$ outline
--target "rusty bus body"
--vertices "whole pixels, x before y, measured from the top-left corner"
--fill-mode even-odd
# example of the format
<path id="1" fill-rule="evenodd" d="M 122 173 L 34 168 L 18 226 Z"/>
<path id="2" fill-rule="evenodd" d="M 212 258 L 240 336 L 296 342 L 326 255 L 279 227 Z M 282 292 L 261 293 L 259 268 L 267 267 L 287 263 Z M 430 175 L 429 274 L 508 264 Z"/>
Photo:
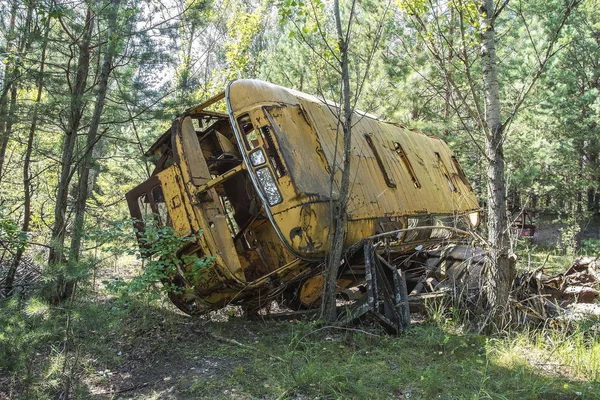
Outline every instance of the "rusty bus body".
<path id="1" fill-rule="evenodd" d="M 175 119 L 171 127 L 149 150 L 158 160 L 150 178 L 127 194 L 131 215 L 139 220 L 137 230 L 144 230 L 143 217 L 150 213 L 157 215 L 162 224 L 170 225 L 179 236 L 193 236 L 198 238 L 180 250 L 179 255 L 212 256 L 210 266 L 193 279 L 184 262 L 169 280 L 182 289 L 169 295 L 179 308 L 191 314 L 222 308 L 229 304 L 245 304 L 258 308 L 279 297 L 306 306 L 317 305 L 323 281 L 320 267 L 329 252 L 328 237 L 331 213 L 330 205 L 336 201 L 341 173 L 339 169 L 343 155 L 336 105 L 306 94 L 257 80 L 238 80 L 230 83 L 225 93 L 186 111 Z M 413 251 L 417 247 L 455 239 L 456 233 L 442 226 L 460 227 L 478 224 L 478 202 L 460 166 L 443 140 L 357 112 L 353 121 L 351 181 L 345 248 L 369 236 L 402 229 L 385 245 L 398 255 Z M 342 265 L 339 281 L 341 289 L 361 282 L 360 255 Z M 210 107 L 221 101 L 226 103 L 226 112 L 210 111 Z M 436 225 L 441 229 L 408 229 Z"/>

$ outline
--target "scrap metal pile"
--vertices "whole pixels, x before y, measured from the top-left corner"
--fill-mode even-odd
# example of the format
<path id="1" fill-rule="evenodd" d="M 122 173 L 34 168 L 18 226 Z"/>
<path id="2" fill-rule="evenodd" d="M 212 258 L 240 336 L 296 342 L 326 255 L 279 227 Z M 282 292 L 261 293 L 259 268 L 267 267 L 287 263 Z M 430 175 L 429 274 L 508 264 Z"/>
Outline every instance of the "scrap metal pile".
<path id="1" fill-rule="evenodd" d="M 576 259 L 572 265 L 564 274 L 548 275 L 544 273 L 544 267 L 540 267 L 522 274 L 516 279 L 514 295 L 517 305 L 517 309 L 522 312 L 526 319 L 541 322 L 551 318 L 559 317 L 574 318 L 583 315 L 600 316 L 600 305 L 596 300 L 600 293 L 600 258 L 582 257 Z"/>
<path id="2" fill-rule="evenodd" d="M 468 244 L 453 244 L 416 252 L 405 258 L 388 259 L 376 253 L 374 245 L 367 243 L 365 247 L 366 284 L 362 292 L 367 293 L 350 307 L 352 311 L 342 315 L 341 324 L 350 323 L 366 314 L 375 315 L 383 326 L 390 332 L 400 332 L 410 326 L 410 312 L 424 312 L 426 303 L 452 297 L 466 299 L 466 303 L 476 308 L 481 294 L 483 268 L 488 260 L 486 251 Z M 600 316 L 600 305 L 598 301 L 600 294 L 600 258 L 580 257 L 563 273 L 552 275 L 544 273 L 544 266 L 523 272 L 516 278 L 512 298 L 521 322 L 544 323 L 552 319 L 569 320 Z"/>
<path id="3" fill-rule="evenodd" d="M 348 300 L 358 300 L 340 314 L 340 325 L 350 324 L 368 314 L 374 315 L 385 329 L 391 333 L 398 333 L 410 327 L 411 320 L 410 312 L 424 312 L 426 303 L 440 300 L 447 296 L 461 292 L 475 298 L 479 292 L 481 272 L 487 259 L 485 251 L 470 244 L 446 244 L 427 249 L 420 249 L 410 254 L 394 255 L 381 250 L 382 242 L 376 243 L 365 239 L 363 247 L 364 251 L 365 282 L 358 291 L 356 287 L 341 292 L 342 297 Z"/>

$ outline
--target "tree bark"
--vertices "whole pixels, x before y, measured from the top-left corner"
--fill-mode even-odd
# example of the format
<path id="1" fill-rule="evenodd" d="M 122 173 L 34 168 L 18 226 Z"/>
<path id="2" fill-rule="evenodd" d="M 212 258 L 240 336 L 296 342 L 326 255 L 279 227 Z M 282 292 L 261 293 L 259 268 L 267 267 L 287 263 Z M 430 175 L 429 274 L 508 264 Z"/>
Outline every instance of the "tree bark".
<path id="1" fill-rule="evenodd" d="M 340 55 L 340 60 L 339 64 L 341 72 L 342 88 L 342 104 L 339 117 L 343 136 L 343 167 L 339 193 L 339 200 L 334 203 L 333 220 L 329 222 L 331 227 L 329 235 L 330 251 L 325 272 L 325 284 L 322 298 L 321 317 L 327 324 L 333 324 L 337 318 L 336 307 L 336 289 L 337 277 L 342 257 L 346 232 L 347 210 L 350 176 L 351 127 L 353 110 L 351 103 L 351 98 L 348 51 L 349 37 L 345 37 L 342 28 L 339 0 L 334 0 L 334 9 L 336 30 Z M 337 167 L 332 168 L 332 184 Z"/>
<path id="2" fill-rule="evenodd" d="M 13 61 L 13 65 L 10 69 L 9 80 L 5 82 L 6 88 L 10 93 L 10 104 L 8 107 L 8 114 L 6 115 L 0 112 L 0 119 L 4 118 L 4 130 L 0 136 L 0 183 L 5 173 L 4 167 L 6 152 L 10 138 L 12 134 L 12 130 L 16 117 L 18 92 L 17 89 L 17 82 L 20 78 L 19 73 L 19 61 Z M 17 60 L 23 57 L 31 42 L 30 30 L 34 5 L 31 1 L 28 6 L 24 27 L 22 29 L 21 36 L 17 35 L 15 24 L 16 10 L 16 6 L 13 5 L 14 14 L 11 14 L 10 30 L 11 39 L 9 39 L 9 43 L 17 41 L 16 48 L 11 49 L 9 45 L 9 52 L 16 56 Z M 0 110 L 1 106 L 2 100 L 0 100 Z"/>
<path id="3" fill-rule="evenodd" d="M 112 0 L 112 5 L 109 11 L 108 22 L 108 45 L 103 60 L 97 93 L 95 106 L 89 130 L 87 134 L 85 152 L 80 166 L 79 179 L 75 209 L 75 218 L 68 261 L 71 269 L 76 268 L 79 258 L 85 217 L 86 205 L 91 189 L 88 188 L 89 182 L 90 171 L 93 167 L 94 160 L 93 151 L 98 139 L 98 130 L 101 117 L 104 108 L 108 85 L 109 78 L 112 68 L 112 64 L 116 49 L 117 41 L 115 36 L 116 32 L 117 13 L 119 6 L 121 0 Z"/>
<path id="4" fill-rule="evenodd" d="M 23 170 L 24 211 L 23 220 L 21 231 L 26 233 L 30 231 L 31 211 L 31 201 L 32 195 L 30 165 L 31 157 L 37 124 L 38 119 L 39 105 L 41 101 L 43 91 L 46 54 L 49 31 L 49 26 L 50 18 L 47 18 L 44 28 L 44 37 L 43 41 L 37 80 L 37 92 L 31 117 L 31 124 L 29 130 L 26 150 L 24 159 Z M 17 249 L 10 266 L 5 281 L 5 294 L 7 297 L 11 294 L 17 269 L 20 263 L 26 246 L 22 246 Z"/>
<path id="5" fill-rule="evenodd" d="M 594 138 L 590 138 L 590 142 L 589 144 L 590 150 L 587 151 L 588 157 L 589 169 L 591 172 L 591 181 L 596 183 L 589 186 L 587 190 L 587 210 L 594 214 L 599 211 L 596 207 L 595 199 L 597 191 L 597 182 L 599 181 L 600 175 L 598 172 L 598 160 L 599 156 L 597 150 L 598 146 L 597 142 Z M 598 127 L 593 126 L 591 131 L 593 132 L 593 129 Z"/>
<path id="6" fill-rule="evenodd" d="M 73 287 L 73 282 L 69 280 L 63 266 L 64 262 L 64 248 L 66 233 L 66 216 L 69 186 L 72 178 L 73 158 L 77 135 L 84 109 L 84 94 L 89 73 L 90 51 L 90 44 L 93 27 L 93 14 L 89 7 L 86 14 L 86 20 L 81 40 L 79 44 L 79 53 L 74 86 L 71 94 L 70 113 L 66 131 L 62 145 L 61 168 L 54 214 L 54 224 L 52 229 L 48 262 L 49 267 L 57 274 L 56 279 L 57 286 L 54 301 L 68 299 Z"/>
<path id="7" fill-rule="evenodd" d="M 4 126 L 4 131 L 0 139 L 0 184 L 3 179 L 6 172 L 4 168 L 4 163 L 6 156 L 6 152 L 10 138 L 12 134 L 12 129 L 16 113 L 17 105 L 17 90 L 16 83 L 12 77 L 13 80 L 10 85 L 10 97 L 8 107 L 8 111 L 5 116 L 6 120 Z M 14 72 L 10 75 L 14 77 Z"/>
<path id="8" fill-rule="evenodd" d="M 5 67 L 2 91 L 0 93 L 0 183 L 3 175 L 3 169 L 6 151 L 10 135 L 9 124 L 10 119 L 9 114 L 9 95 L 11 95 L 14 82 L 14 69 L 15 67 L 9 64 Z M 7 37 L 6 40 L 6 47 L 9 54 L 12 52 L 15 38 L 15 29 L 17 5 L 17 0 L 13 0 L 13 2 L 10 13 L 11 13 Z"/>
<path id="9" fill-rule="evenodd" d="M 488 233 L 490 260 L 486 269 L 484 290 L 487 309 L 490 322 L 500 329 L 509 321 L 510 315 L 508 307 L 510 291 L 516 272 L 514 261 L 510 254 L 510 245 L 506 204 L 505 166 L 503 151 L 504 129 L 501 120 L 499 86 L 496 59 L 494 19 L 494 0 L 482 0 L 480 20 L 482 30 L 481 51 L 482 69 L 485 97 L 485 151 L 487 160 L 488 220 Z"/>

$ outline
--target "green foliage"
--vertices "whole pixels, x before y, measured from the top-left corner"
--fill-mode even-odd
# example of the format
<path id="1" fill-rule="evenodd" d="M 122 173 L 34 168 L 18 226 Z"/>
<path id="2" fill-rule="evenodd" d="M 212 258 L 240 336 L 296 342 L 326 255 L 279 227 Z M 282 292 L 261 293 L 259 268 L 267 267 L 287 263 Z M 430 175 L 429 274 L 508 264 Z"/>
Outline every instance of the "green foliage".
<path id="1" fill-rule="evenodd" d="M 590 188 L 597 188 L 597 158 L 600 135 L 597 112 L 598 96 L 595 67 L 600 59 L 600 48 L 594 38 L 593 22 L 599 20 L 584 2 L 573 14 L 565 29 L 561 45 L 565 47 L 552 59 L 541 79 L 539 87 L 532 93 L 529 107 L 525 108 L 514 128 L 519 134 L 508 142 L 515 150 L 510 152 L 511 171 L 529 178 L 515 184 L 518 190 L 531 196 L 547 196 L 551 201 L 545 207 L 549 210 L 569 213 L 569 203 L 575 202 L 578 195 Z M 533 13 L 545 12 L 549 16 L 544 19 L 531 19 L 529 29 L 539 49 L 547 39 L 547 35 L 556 21 L 558 5 L 553 3 L 546 5 L 530 3 L 525 9 Z M 536 54 L 529 51 L 514 58 L 515 68 L 525 58 L 528 63 L 535 63 Z M 523 28 L 520 35 L 528 35 L 527 31 Z"/>
<path id="2" fill-rule="evenodd" d="M 16 221 L 6 215 L 6 210 L 0 203 L 0 243 L 2 243 L 3 251 L 7 250 L 14 253 L 16 250 L 22 249 L 26 246 L 28 237 L 26 233 L 20 230 Z"/>
<path id="3" fill-rule="evenodd" d="M 10 253 L 26 246 L 28 241 L 46 244 L 52 224 L 61 148 L 64 139 L 86 11 L 91 3 L 95 27 L 79 137 L 83 137 L 92 116 L 99 69 L 108 43 L 117 42 L 118 55 L 114 63 L 94 161 L 81 262 L 43 271 L 50 281 L 59 271 L 80 284 L 71 313 L 37 299 L 0 301 L 0 385 L 7 373 L 23 389 L 21 398 L 51 398 L 56 396 L 64 359 L 71 358 L 83 383 L 109 380 L 96 372 L 126 366 L 138 356 L 148 365 L 164 364 L 165 359 L 186 364 L 191 356 L 230 360 L 232 365 L 213 375 L 191 374 L 187 364 L 174 386 L 194 398 L 234 397 L 232 387 L 247 398 L 440 398 L 565 398 L 598 396 L 598 327 L 578 325 L 559 331 L 512 332 L 494 339 L 463 332 L 459 309 L 431 303 L 427 322 L 400 338 L 379 337 L 376 331 L 318 331 L 312 323 L 249 323 L 233 319 L 229 324 L 207 324 L 150 308 L 150 300 L 183 290 L 170 279 L 177 270 L 191 286 L 201 283 L 213 260 L 177 252 L 198 237 L 178 238 L 172 229 L 148 220 L 140 239 L 151 256 L 142 261 L 143 274 L 131 280 L 120 278 L 107 285 L 127 302 L 126 308 L 89 283 L 96 272 L 104 276 L 117 266 L 117 274 L 132 272 L 135 239 L 122 194 L 147 178 L 154 166 L 143 154 L 180 112 L 223 90 L 228 79 L 257 77 L 334 100 L 339 99 L 339 75 L 332 67 L 339 54 L 330 2 L 319 0 L 245 1 L 124 2 L 118 14 L 119 32 L 106 39 L 108 2 L 18 2 L 15 32 L 9 32 L 11 0 L 0 5 L 0 54 L 2 72 L 14 72 L 17 86 L 17 110 L 1 176 L 0 242 Z M 444 138 L 456 153 L 482 200 L 486 200 L 484 157 L 477 148 L 483 142 L 479 127 L 465 109 L 478 106 L 473 100 L 458 101 L 455 92 L 470 90 L 467 71 L 479 92 L 482 71 L 476 60 L 479 53 L 479 1 L 451 1 L 440 7 L 431 2 L 396 0 L 389 13 L 383 1 L 359 0 L 351 33 L 351 81 L 360 83 L 381 21 L 380 51 L 375 52 L 356 107 Z M 532 247 L 518 250 L 524 263 L 563 271 L 576 252 L 583 215 L 577 211 L 588 189 L 599 190 L 600 100 L 598 81 L 600 21 L 596 2 L 584 1 L 568 20 L 558 44 L 563 48 L 547 64 L 539 86 L 533 89 L 509 130 L 504 152 L 509 188 L 526 204 L 569 215 L 561 237 L 563 245 L 548 252 Z M 565 3 L 560 0 L 509 3 L 497 20 L 502 115 L 510 115 L 518 97 L 539 65 L 540 52 L 551 38 Z M 33 146 L 31 171 L 32 211 L 29 237 L 19 229 L 23 198 L 22 168 L 34 101 L 44 34 L 40 29 L 52 18 L 38 126 Z M 218 342 L 195 331 L 206 329 L 250 345 L 243 347 Z M 450 86 L 427 47 L 436 46 L 456 86 Z M 65 351 L 64 328 L 68 316 L 72 317 L 72 333 L 78 345 Z M 598 240 L 587 239 L 579 251 L 589 255 L 600 254 Z M 560 370 L 558 378 L 539 367 L 550 362 Z M 86 149 L 79 140 L 73 160 L 80 160 Z M 135 350 L 130 358 L 113 350 L 120 346 Z M 74 391 L 80 399 L 92 397 L 82 385 Z M 343 18 L 348 17 L 352 2 L 341 2 Z M 67 199 L 67 217 L 72 218 L 73 197 Z M 417 18 L 434 29 L 422 33 Z M 26 23 L 28 5 L 33 4 L 31 24 Z M 78 173 L 73 170 L 70 188 L 77 185 Z M 63 233 L 70 237 L 69 220 Z"/>
<path id="4" fill-rule="evenodd" d="M 79 358 L 73 368 L 78 381 L 73 399 L 93 398 L 92 393 L 133 388 L 129 395 L 138 398 L 160 397 L 167 392 L 186 398 L 204 398 L 225 399 L 233 397 L 261 398 L 385 399 L 409 396 L 416 399 L 444 398 L 596 398 L 600 382 L 600 340 L 597 321 L 572 324 L 556 329 L 515 331 L 493 338 L 466 332 L 447 322 L 418 324 L 401 337 L 389 337 L 368 326 L 357 326 L 350 329 L 322 329 L 309 322 L 248 321 L 233 317 L 226 323 L 184 318 L 171 312 L 137 303 L 135 307 L 121 309 L 112 301 L 89 298 L 72 304 L 72 333 L 77 345 L 70 350 Z M 20 302 L 13 299 L 0 302 L 0 374 L 9 374 L 12 378 L 7 387 L 21 398 L 45 399 L 56 396 L 65 354 L 62 342 L 67 313 L 63 307 L 54 307 L 38 299 Z M 152 378 L 156 381 L 150 389 L 142 384 Z"/>
<path id="5" fill-rule="evenodd" d="M 0 300 L 0 365 L 0 375 L 8 374 L 12 387 L 22 394 L 24 398 L 38 398 L 51 397 L 53 392 L 57 388 L 58 378 L 60 374 L 59 350 L 63 332 L 61 328 L 65 321 L 65 317 L 61 310 L 52 309 L 50 305 L 35 297 L 24 302 L 14 299 Z M 4 385 L 0 392 L 9 388 Z"/>
<path id="6" fill-rule="evenodd" d="M 46 353 L 60 338 L 60 325 L 63 319 L 57 317 L 50 309 L 48 304 L 36 298 L 32 298 L 23 303 L 16 299 L 2 300 L 0 302 L 0 351 L 0 371 L 7 371 L 18 372 L 22 374 L 16 378 L 20 381 L 27 382 L 32 379 L 32 371 L 37 363 L 41 364 L 39 358 L 39 353 Z"/>
<path id="7" fill-rule="evenodd" d="M 6 215 L 6 210 L 0 203 L 0 242 L 2 243 L 3 249 L 1 250 L 8 250 L 14 253 L 16 250 L 23 249 L 27 244 L 27 234 L 19 229 L 19 226 L 16 221 Z"/>
<path id="8" fill-rule="evenodd" d="M 299 0 L 251 3 L 235 0 L 222 2 L 189 0 L 170 7 L 159 3 L 123 2 L 118 14 L 119 31 L 108 40 L 117 41 L 119 56 L 110 77 L 108 101 L 100 125 L 107 128 L 96 145 L 85 232 L 105 231 L 104 240 L 91 233 L 85 238 L 84 255 L 92 266 L 104 257 L 126 254 L 134 236 L 113 225 L 128 214 L 122 194 L 147 178 L 153 167 L 143 153 L 170 125 L 172 116 L 224 89 L 227 79 L 255 77 L 339 101 L 340 87 L 337 72 L 331 67 L 339 54 L 330 2 Z M 478 3 L 471 0 L 450 2 L 447 7 L 432 7 L 430 2 L 397 0 L 391 3 L 362 0 L 356 2 L 351 34 L 351 80 L 356 90 L 369 59 L 371 66 L 356 104 L 358 108 L 445 138 L 455 152 L 482 201 L 486 200 L 484 157 L 478 149 L 482 141 L 479 128 L 465 109 L 476 105 L 451 99 L 456 90 L 470 90 L 462 50 L 466 49 L 472 82 L 481 82 L 481 69 L 475 60 L 478 53 Z M 596 36 L 600 22 L 592 2 L 586 1 L 569 18 L 559 45 L 564 46 L 549 63 L 541 80 L 512 124 L 504 147 L 509 189 L 520 195 L 522 205 L 537 201 L 537 206 L 552 211 L 571 212 L 578 196 L 589 189 L 598 189 L 598 171 L 600 99 L 596 80 L 600 54 Z M 22 169 L 35 94 L 46 20 L 51 18 L 43 94 L 38 107 L 41 117 L 32 150 L 32 211 L 29 241 L 48 244 L 48 233 L 53 224 L 54 199 L 61 151 L 79 48 L 73 43 L 73 53 L 64 51 L 65 44 L 81 37 L 88 2 L 51 4 L 33 0 L 18 9 L 15 33 L 8 35 L 11 1 L 3 6 L 0 46 L 3 60 L 11 67 L 19 63 L 17 110 L 2 177 L 2 241 L 11 244 L 13 250 L 25 244 L 25 237 L 6 221 L 21 221 L 23 192 Z M 524 2 L 505 8 L 498 20 L 501 98 L 506 99 L 502 114 L 508 116 L 519 94 L 538 65 L 539 54 L 559 20 L 563 2 L 554 0 L 546 2 Z M 90 76 L 97 76 L 107 44 L 107 0 L 93 5 L 95 26 L 90 63 Z M 83 137 L 92 116 L 97 80 L 89 78 L 83 99 L 82 124 L 77 136 Z M 438 46 L 457 87 L 450 87 L 428 50 L 431 45 Z M 341 2 L 342 18 L 347 20 L 352 2 Z M 415 16 L 434 29 L 422 34 Z M 81 159 L 85 146 L 79 142 L 73 160 Z M 28 4 L 33 4 L 31 25 L 25 23 Z M 19 42 L 25 45 L 20 53 L 5 50 Z M 370 58 L 372 46 L 379 34 L 380 49 Z M 67 217 L 72 218 L 73 199 L 68 198 Z M 85 264 L 74 276 L 87 277 Z M 71 186 L 76 186 L 78 175 L 74 171 Z M 464 32 L 457 16 L 464 15 Z M 67 246 L 71 232 L 66 228 Z"/>
<path id="9" fill-rule="evenodd" d="M 72 304 L 70 308 L 53 306 L 38 298 L 34 297 L 25 301 L 14 299 L 0 299 L 0 376 L 2 380 L 0 394 L 14 393 L 12 398 L 37 399 L 56 398 L 66 374 L 70 369 L 74 378 L 72 398 L 82 400 L 92 398 L 88 383 L 83 382 L 81 377 L 89 376 L 85 379 L 95 379 L 97 370 L 122 361 L 114 347 L 126 340 L 125 334 L 132 334 L 124 329 L 134 321 L 136 329 L 150 329 L 144 323 L 143 314 L 133 307 L 126 311 L 102 302 L 83 301 Z M 67 320 L 69 320 L 69 334 L 71 338 L 68 345 L 65 341 L 66 335 Z M 65 361 L 69 367 L 66 372 L 63 368 Z M 124 319 L 130 321 L 128 325 L 124 325 Z"/>
<path id="10" fill-rule="evenodd" d="M 595 257 L 600 257 L 600 239 L 585 239 L 582 243 L 581 250 L 581 254 L 583 255 L 587 255 Z"/>
<path id="11" fill-rule="evenodd" d="M 561 239 L 560 244 L 558 244 L 559 248 L 567 255 L 573 257 L 578 249 L 578 236 L 580 233 L 581 228 L 579 224 L 575 218 L 571 217 L 567 219 L 567 223 L 565 227 L 560 229 Z"/>
<path id="12" fill-rule="evenodd" d="M 286 0 L 277 2 L 276 8 L 279 14 L 279 24 L 272 34 L 275 39 L 266 53 L 260 77 L 278 84 L 321 96 L 341 104 L 341 91 L 339 66 L 340 52 L 332 9 L 332 4 L 318 0 L 304 1 Z M 391 81 L 386 77 L 383 52 L 390 37 L 390 30 L 394 20 L 391 3 L 364 0 L 354 3 L 340 2 L 341 22 L 343 26 L 350 20 L 348 48 L 351 95 L 358 109 L 383 115 L 390 106 L 387 88 Z M 388 52 L 387 57 L 394 56 Z"/>
<path id="13" fill-rule="evenodd" d="M 171 292 L 181 294 L 184 289 L 171 282 L 171 278 L 181 270 L 185 271 L 185 277 L 193 287 L 204 279 L 204 273 L 212 264 L 214 257 L 199 257 L 195 255 L 181 255 L 181 250 L 187 244 L 198 241 L 197 236 L 188 236 L 184 237 L 178 236 L 170 226 L 165 226 L 160 224 L 157 216 L 150 215 L 144 222 L 144 230 L 138 233 L 138 239 L 141 250 L 141 254 L 131 250 L 131 254 L 137 254 L 145 259 L 141 274 L 128 281 L 117 279 L 106 283 L 108 289 L 113 292 L 119 293 L 126 298 L 142 298 L 147 301 L 158 300 L 164 294 Z"/>
<path id="14" fill-rule="evenodd" d="M 229 67 L 227 78 L 233 80 L 240 76 L 248 76 L 250 65 L 256 60 L 252 60 L 252 54 L 249 50 L 255 38 L 262 28 L 264 9 L 260 8 L 251 13 L 245 11 L 241 7 L 236 8 L 235 17 L 229 20 L 227 26 L 230 35 L 230 39 L 225 45 L 225 54 Z"/>
<path id="15" fill-rule="evenodd" d="M 398 5 L 401 10 L 406 13 L 411 14 L 415 14 L 420 16 L 426 13 L 429 9 L 428 2 L 424 0 L 412 1 L 397 0 Z"/>

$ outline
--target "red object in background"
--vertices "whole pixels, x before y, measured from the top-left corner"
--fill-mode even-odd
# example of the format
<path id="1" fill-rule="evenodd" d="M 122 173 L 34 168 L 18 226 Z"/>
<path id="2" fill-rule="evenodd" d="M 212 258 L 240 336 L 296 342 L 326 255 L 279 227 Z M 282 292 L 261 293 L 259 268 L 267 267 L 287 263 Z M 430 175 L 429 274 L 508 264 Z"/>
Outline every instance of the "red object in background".
<path id="1" fill-rule="evenodd" d="M 537 227 L 534 220 L 538 217 L 538 213 L 535 211 L 527 210 L 523 210 L 518 217 L 513 223 L 511 227 L 511 232 L 518 234 L 522 237 L 536 237 L 538 232 Z"/>

